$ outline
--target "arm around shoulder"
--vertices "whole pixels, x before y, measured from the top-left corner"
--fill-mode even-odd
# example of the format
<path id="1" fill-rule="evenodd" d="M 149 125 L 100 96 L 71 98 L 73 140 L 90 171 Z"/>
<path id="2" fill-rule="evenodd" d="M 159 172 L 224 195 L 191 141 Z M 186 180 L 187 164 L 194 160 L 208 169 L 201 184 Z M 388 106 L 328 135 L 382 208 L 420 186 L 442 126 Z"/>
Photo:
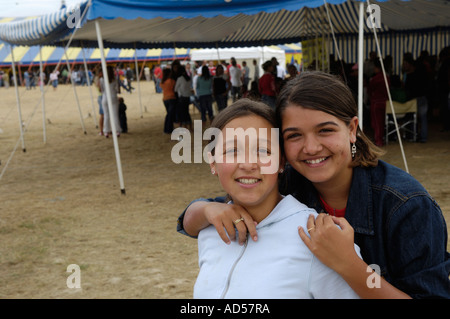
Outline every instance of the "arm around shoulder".
<path id="1" fill-rule="evenodd" d="M 196 238 L 200 230 L 208 226 L 209 224 L 204 216 L 204 209 L 205 205 L 211 202 L 223 202 L 225 197 L 218 197 L 214 199 L 210 199 L 200 198 L 193 201 L 188 205 L 179 217 L 177 221 L 177 231 L 182 234 L 186 235 L 190 237 Z"/>
<path id="2" fill-rule="evenodd" d="M 192 202 L 178 219 L 178 224 L 177 228 L 179 232 L 194 238 L 198 235 L 200 231 L 210 225 L 214 226 L 218 234 L 224 242 L 228 244 L 236 238 L 236 232 L 239 236 L 239 243 L 243 243 L 246 239 L 248 232 L 255 242 L 257 238 L 256 226 L 250 214 L 242 207 L 238 205 L 224 203 L 225 197 L 217 197 L 219 198 L 209 200 L 201 199 Z M 240 223 L 235 223 L 235 221 L 242 218 L 244 222 Z"/>

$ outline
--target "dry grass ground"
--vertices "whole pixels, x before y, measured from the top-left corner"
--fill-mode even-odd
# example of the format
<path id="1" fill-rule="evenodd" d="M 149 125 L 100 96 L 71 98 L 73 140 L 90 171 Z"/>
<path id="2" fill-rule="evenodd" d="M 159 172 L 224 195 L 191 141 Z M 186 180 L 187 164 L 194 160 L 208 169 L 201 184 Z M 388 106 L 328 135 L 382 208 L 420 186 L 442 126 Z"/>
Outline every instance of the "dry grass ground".
<path id="1" fill-rule="evenodd" d="M 28 91 L 21 87 L 19 93 L 22 106 L 23 121 L 29 123 L 25 135 L 26 153 L 22 153 L 20 145 L 14 154 L 0 182 L 0 298 L 190 298 L 198 269 L 196 241 L 176 233 L 176 219 L 187 204 L 196 197 L 221 195 L 222 191 L 216 179 L 210 173 L 206 163 L 174 165 L 170 156 L 174 142 L 162 132 L 165 111 L 160 95 L 155 94 L 153 83 L 141 82 L 143 118 L 140 110 L 138 94 L 123 93 L 127 106 L 129 133 L 121 135 L 119 142 L 126 192 L 125 196 L 120 193 L 112 139 L 106 139 L 97 135 L 88 87 L 78 87 L 77 90 L 87 134 L 83 134 L 72 87 L 68 85 L 59 86 L 57 90 L 47 89 L 46 98 L 47 144 L 43 143 L 41 106 L 39 89 Z M 450 189 L 448 185 L 450 166 L 450 133 L 438 133 L 432 126 L 429 144 L 405 143 L 405 151 L 411 173 L 427 188 L 441 206 L 448 223 L 450 223 Z M 13 89 L 0 88 L 0 172 L 4 168 L 19 138 L 15 94 Z M 69 289 L 65 283 L 69 274 L 66 270 L 69 264 L 78 264 L 81 270 L 81 289 Z M 403 164 L 397 142 L 388 146 L 385 160 L 403 168 Z M 194 119 L 200 118 L 197 112 L 191 113 Z"/>

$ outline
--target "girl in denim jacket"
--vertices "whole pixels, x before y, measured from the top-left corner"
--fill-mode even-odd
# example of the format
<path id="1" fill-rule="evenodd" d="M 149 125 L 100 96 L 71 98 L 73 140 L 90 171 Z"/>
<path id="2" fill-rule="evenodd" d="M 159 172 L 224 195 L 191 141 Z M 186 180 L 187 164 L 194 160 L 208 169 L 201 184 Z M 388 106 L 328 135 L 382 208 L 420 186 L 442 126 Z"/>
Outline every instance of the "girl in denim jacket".
<path id="1" fill-rule="evenodd" d="M 277 113 L 287 161 L 284 186 L 279 190 L 285 194 L 291 194 L 306 205 L 326 214 L 321 214 L 315 219 L 311 216 L 305 228 L 299 228 L 300 237 L 318 259 L 341 275 L 361 298 L 450 298 L 450 256 L 447 250 L 447 230 L 444 218 L 438 205 L 418 181 L 405 172 L 378 159 L 383 153 L 360 130 L 357 115 L 357 108 L 351 92 L 347 86 L 334 76 L 320 72 L 306 72 L 285 84 L 277 102 Z M 234 228 L 228 226 L 232 220 L 243 217 L 245 222 L 236 225 L 240 242 L 244 241 L 241 234 L 248 232 L 253 240 L 259 240 L 252 217 L 240 206 L 220 204 L 221 198 L 193 202 L 178 220 L 179 231 L 194 235 L 209 224 L 213 224 L 224 241 L 228 242 L 236 237 Z M 353 247 L 354 242 L 360 247 L 363 260 L 356 258 Z"/>

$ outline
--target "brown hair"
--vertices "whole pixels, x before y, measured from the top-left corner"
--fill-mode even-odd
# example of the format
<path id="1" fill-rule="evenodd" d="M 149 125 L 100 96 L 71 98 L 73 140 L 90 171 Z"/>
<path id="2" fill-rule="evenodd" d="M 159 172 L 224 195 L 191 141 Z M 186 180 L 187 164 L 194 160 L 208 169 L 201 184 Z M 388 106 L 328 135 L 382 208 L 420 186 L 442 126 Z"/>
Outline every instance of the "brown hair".
<path id="1" fill-rule="evenodd" d="M 281 121 L 283 112 L 287 107 L 292 105 L 314 110 L 318 110 L 332 115 L 349 125 L 352 118 L 357 115 L 357 106 L 350 89 L 340 78 L 320 71 L 314 71 L 310 72 L 304 72 L 300 75 L 287 82 L 280 93 L 277 103 L 277 121 L 281 128 Z M 353 160 L 353 166 L 361 166 L 365 167 L 377 165 L 379 157 L 384 154 L 384 151 L 377 147 L 361 130 L 358 125 L 356 135 L 357 139 L 356 144 L 357 151 Z"/>
<path id="2" fill-rule="evenodd" d="M 271 107 L 262 102 L 255 101 L 247 98 L 241 98 L 232 104 L 221 111 L 219 113 L 213 120 L 211 124 L 211 128 L 216 128 L 221 130 L 231 121 L 237 118 L 245 116 L 255 115 L 260 117 L 268 121 L 274 128 L 278 128 L 277 124 L 275 112 Z M 214 155 L 215 150 L 215 146 L 214 135 L 212 135 L 210 140 L 214 141 L 214 145 L 211 150 L 211 154 Z"/>
<path id="3" fill-rule="evenodd" d="M 249 98 L 243 98 L 236 101 L 236 102 L 222 110 L 214 119 L 211 124 L 211 127 L 217 128 L 221 130 L 225 127 L 225 125 L 234 119 L 245 116 L 254 115 L 259 116 L 263 118 L 273 125 L 274 128 L 278 127 L 277 124 L 275 112 L 267 105 L 264 103 L 248 99 Z"/>

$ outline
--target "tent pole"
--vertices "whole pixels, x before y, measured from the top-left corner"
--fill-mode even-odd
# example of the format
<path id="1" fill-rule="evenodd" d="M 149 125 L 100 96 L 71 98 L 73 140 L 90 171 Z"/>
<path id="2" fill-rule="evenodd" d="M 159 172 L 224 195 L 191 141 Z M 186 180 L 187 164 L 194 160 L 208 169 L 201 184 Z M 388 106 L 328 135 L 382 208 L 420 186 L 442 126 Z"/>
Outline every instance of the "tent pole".
<path id="1" fill-rule="evenodd" d="M 262 58 L 263 62 L 262 60 L 263 64 L 265 62 L 264 51 L 264 43 L 262 39 L 261 43 L 262 51 Z"/>
<path id="2" fill-rule="evenodd" d="M 91 101 L 91 102 L 93 113 L 94 124 L 96 128 L 98 128 L 98 124 L 96 116 L 96 109 L 94 105 L 94 101 L 92 92 L 91 81 L 89 75 L 88 69 L 85 56 L 84 48 L 82 45 L 81 49 L 83 57 L 83 62 L 85 70 L 85 75 L 87 80 L 87 84 L 88 84 Z"/>
<path id="3" fill-rule="evenodd" d="M 82 112 L 81 110 L 79 101 L 75 86 L 75 84 L 72 78 L 72 74 L 66 49 L 64 46 L 64 52 L 66 59 L 67 66 L 70 72 L 71 79 L 71 83 L 73 88 L 74 94 L 77 104 L 80 117 L 81 124 L 84 134 L 87 134 L 84 123 Z"/>
<path id="4" fill-rule="evenodd" d="M 106 95 L 109 112 L 111 116 L 110 117 L 111 126 L 113 133 L 112 135 L 113 139 L 116 161 L 118 171 L 121 193 L 125 195 L 126 194 L 124 184 L 122 169 L 120 154 L 117 136 L 116 132 L 117 132 L 115 125 L 115 121 L 113 120 L 112 99 L 109 80 L 107 71 L 107 67 L 104 53 L 104 49 L 100 26 L 98 20 L 95 20 L 95 24 L 99 49 L 101 56 L 101 60 L 102 70 L 104 77 Z"/>
<path id="5" fill-rule="evenodd" d="M 377 35 L 376 27 L 373 23 L 372 27 L 373 31 L 378 54 L 384 79 L 386 90 L 388 95 L 388 99 L 392 113 L 393 119 L 395 126 L 400 147 L 402 156 L 404 163 L 406 172 L 409 173 L 409 170 L 402 142 L 402 140 L 401 136 L 396 117 L 395 108 L 394 110 L 392 99 L 390 92 L 389 86 L 383 60 L 382 54 L 379 43 Z M 367 4 L 370 5 L 370 2 L 371 1 L 367 0 Z"/>
<path id="6" fill-rule="evenodd" d="M 327 65 L 326 72 L 329 73 L 330 73 L 330 37 L 329 33 L 327 33 L 326 38 L 326 46 L 325 44 L 326 52 L 326 61 Z"/>
<path id="7" fill-rule="evenodd" d="M 321 58 L 322 62 L 321 71 L 324 72 L 325 70 L 325 64 L 326 60 L 325 53 L 325 35 L 323 30 L 322 29 L 321 46 Z"/>
<path id="8" fill-rule="evenodd" d="M 315 70 L 318 71 L 319 71 L 319 60 L 318 45 L 319 47 L 318 40 L 318 36 L 316 33 L 315 38 L 315 61 L 316 65 Z"/>
<path id="9" fill-rule="evenodd" d="M 363 130 L 363 67 L 364 61 L 363 52 L 364 30 L 364 2 L 360 2 L 359 11 L 359 30 L 358 53 L 358 111 L 359 125 L 361 130 Z"/>
<path id="10" fill-rule="evenodd" d="M 332 22 L 328 6 L 327 0 L 324 0 L 324 3 L 328 20 L 334 43 L 336 52 L 337 52 L 339 61 L 342 68 L 342 74 L 344 78 L 346 84 L 348 84 L 348 81 L 346 75 L 345 70 L 339 48 L 336 38 Z"/>
<path id="11" fill-rule="evenodd" d="M 217 41 L 216 43 L 217 57 L 218 57 L 217 62 L 218 60 L 218 65 L 222 64 L 221 63 L 220 58 L 219 46 Z"/>
<path id="12" fill-rule="evenodd" d="M 135 64 L 136 74 L 138 86 L 138 92 L 139 102 L 140 108 L 141 118 L 143 118 L 143 114 L 141 97 L 140 80 L 140 75 L 138 65 L 137 51 L 136 46 L 136 42 L 134 43 L 135 55 Z"/>
<path id="13" fill-rule="evenodd" d="M 22 117 L 20 99 L 18 90 L 17 75 L 16 77 L 15 62 L 14 55 L 12 46 L 10 46 L 10 48 L 12 64 L 13 75 L 15 88 L 16 97 L 18 112 L 19 123 L 20 133 L 20 137 L 22 145 L 22 148 L 23 152 L 26 152 L 25 144 L 24 139 L 24 135 L 22 121 Z M 19 72 L 20 74 L 20 69 Z"/>
<path id="14" fill-rule="evenodd" d="M 39 55 L 40 59 L 39 62 L 40 68 L 39 77 L 40 81 L 41 97 L 42 104 L 43 124 L 43 139 L 44 145 L 46 142 L 46 118 L 45 101 L 44 82 L 45 80 L 43 70 L 42 57 L 41 46 L 39 46 Z"/>

